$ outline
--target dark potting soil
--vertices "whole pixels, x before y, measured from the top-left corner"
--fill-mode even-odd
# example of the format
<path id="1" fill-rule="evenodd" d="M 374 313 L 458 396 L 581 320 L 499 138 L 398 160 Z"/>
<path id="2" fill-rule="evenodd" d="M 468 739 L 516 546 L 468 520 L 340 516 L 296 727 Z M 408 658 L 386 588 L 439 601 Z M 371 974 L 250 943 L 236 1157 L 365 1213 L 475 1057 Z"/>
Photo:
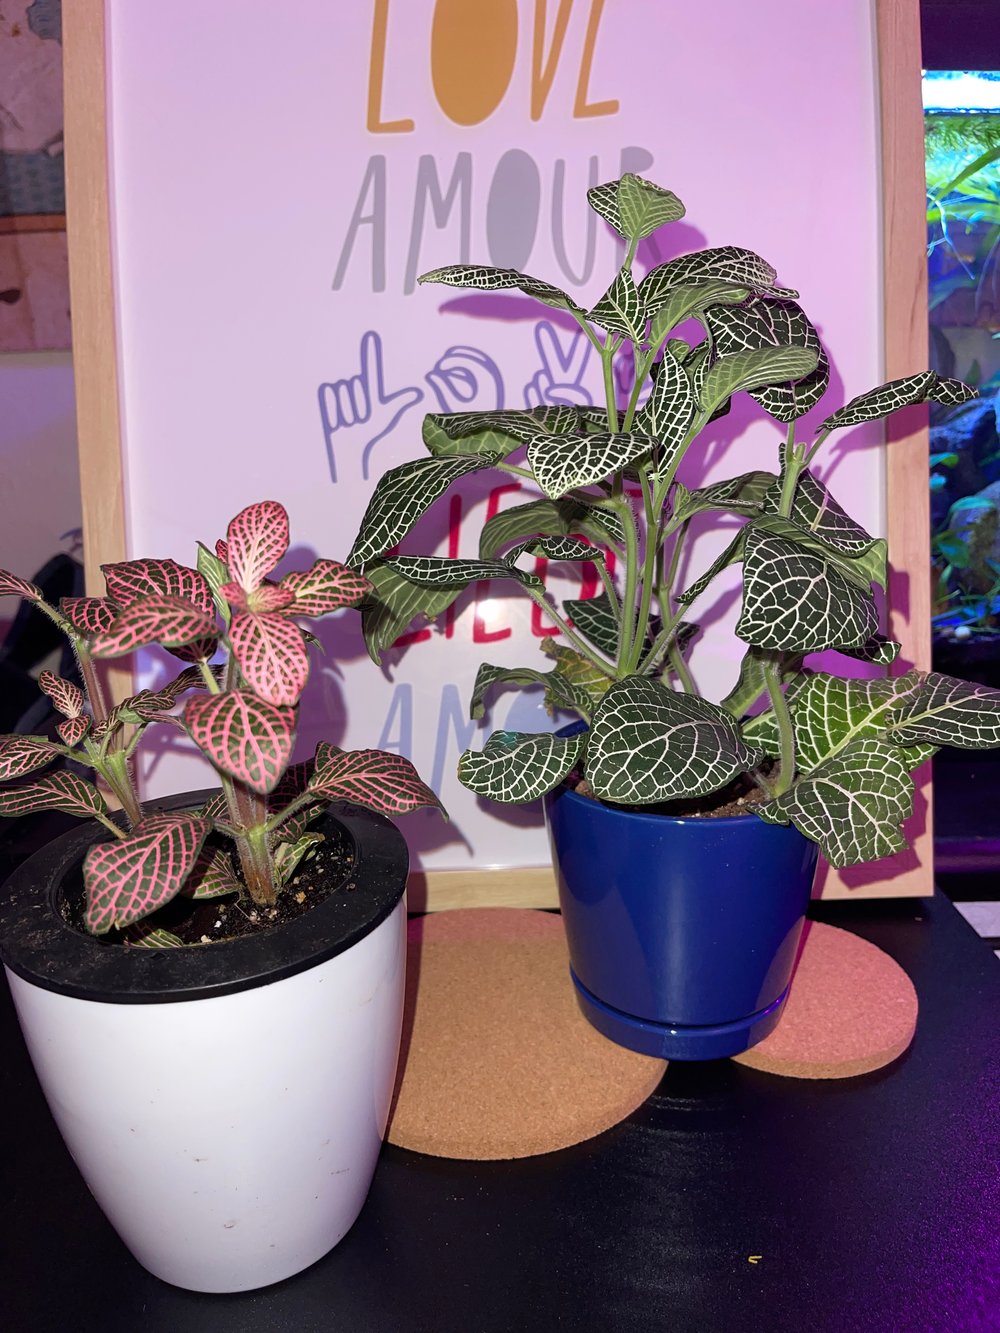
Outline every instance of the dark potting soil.
<path id="1" fill-rule="evenodd" d="M 329 836 L 318 845 L 312 857 L 300 863 L 289 882 L 280 892 L 274 908 L 256 905 L 247 893 L 220 898 L 196 901 L 181 893 L 155 913 L 123 931 L 114 930 L 96 938 L 100 943 L 115 947 L 135 947 L 142 932 L 152 927 L 168 931 L 187 945 L 204 945 L 263 933 L 305 914 L 333 893 L 350 893 L 355 887 L 350 874 L 354 864 L 354 849 L 350 837 L 338 829 L 333 839 Z M 76 930 L 84 931 L 85 900 L 81 865 L 71 880 L 61 906 L 63 919 Z M 231 845 L 220 837 L 217 842 L 228 850 Z M 238 876 L 237 858 L 229 852 Z"/>
<path id="2" fill-rule="evenodd" d="M 682 799 L 648 805 L 621 805 L 608 801 L 602 802 L 615 809 L 632 810 L 638 813 L 663 815 L 675 818 L 684 817 L 717 818 L 735 817 L 752 813 L 754 806 L 765 803 L 770 797 L 746 773 L 718 791 L 698 798 Z M 595 800 L 601 800 L 594 793 L 589 783 L 578 775 L 570 775 L 570 785 L 577 794 Z M 776 776 L 779 770 L 776 765 L 762 766 L 761 771 L 765 777 Z"/>

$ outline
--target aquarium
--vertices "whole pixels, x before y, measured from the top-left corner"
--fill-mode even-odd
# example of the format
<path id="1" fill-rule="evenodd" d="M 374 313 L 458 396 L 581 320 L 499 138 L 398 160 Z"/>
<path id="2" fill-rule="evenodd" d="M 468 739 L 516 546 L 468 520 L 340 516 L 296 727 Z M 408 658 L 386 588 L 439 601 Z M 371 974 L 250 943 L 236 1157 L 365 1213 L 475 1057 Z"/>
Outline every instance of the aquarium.
<path id="1" fill-rule="evenodd" d="M 933 644 L 935 668 L 1000 686 L 1000 443 L 996 408 L 1000 391 L 1000 72 L 930 71 L 923 75 L 926 158 L 930 343 L 931 366 L 943 375 L 958 377 L 977 387 L 981 397 L 957 408 L 932 410 L 930 439 L 931 539 L 934 586 Z"/>

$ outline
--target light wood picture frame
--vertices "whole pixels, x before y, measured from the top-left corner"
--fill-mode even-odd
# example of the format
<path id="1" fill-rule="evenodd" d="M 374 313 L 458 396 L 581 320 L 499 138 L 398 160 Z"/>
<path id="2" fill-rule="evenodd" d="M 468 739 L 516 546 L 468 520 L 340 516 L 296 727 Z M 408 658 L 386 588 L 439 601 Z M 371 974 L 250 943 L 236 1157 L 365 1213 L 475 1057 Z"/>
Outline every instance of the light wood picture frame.
<path id="1" fill-rule="evenodd" d="M 113 214 L 109 185 L 108 40 L 105 0 L 75 0 L 63 13 L 68 227 L 84 544 L 88 591 L 99 589 L 99 565 L 127 557 L 125 474 L 122 444 L 120 355 L 112 240 Z M 923 130 L 918 0 L 873 0 L 872 16 L 877 28 L 881 147 L 884 380 L 923 370 L 927 364 L 927 283 L 925 254 Z M 903 646 L 901 660 L 927 670 L 930 664 L 929 522 L 926 419 L 917 409 L 890 422 L 886 458 L 887 524 L 893 579 L 889 594 L 890 630 Z M 410 907 L 417 910 L 470 905 L 555 906 L 554 872 L 543 867 L 429 872 L 412 876 Z M 932 815 L 929 772 L 919 781 L 917 831 L 910 860 L 892 879 L 880 880 L 877 868 L 859 868 L 859 875 L 828 873 L 822 885 L 823 897 L 926 895 L 932 891 Z"/>

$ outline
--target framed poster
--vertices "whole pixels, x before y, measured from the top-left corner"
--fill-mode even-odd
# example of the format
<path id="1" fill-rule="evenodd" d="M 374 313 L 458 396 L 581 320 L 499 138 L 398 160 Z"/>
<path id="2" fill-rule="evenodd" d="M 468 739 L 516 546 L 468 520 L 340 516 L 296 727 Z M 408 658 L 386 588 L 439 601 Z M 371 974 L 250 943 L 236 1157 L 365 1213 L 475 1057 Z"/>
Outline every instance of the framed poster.
<path id="1" fill-rule="evenodd" d="M 800 293 L 830 352 L 833 374 L 825 412 L 877 383 L 927 365 L 919 42 L 916 0 L 757 0 L 716 0 L 711 19 L 679 0 L 652 7 L 637 0 L 369 0 L 347 7 L 310 0 L 284 15 L 240 4 L 139 6 L 120 0 L 81 0 L 65 18 L 70 229 L 86 550 L 91 577 L 102 561 L 140 554 L 191 560 L 195 540 L 215 541 L 229 515 L 254 499 L 279 498 L 290 511 L 296 558 L 345 557 L 378 475 L 418 454 L 424 412 L 595 400 L 600 373 L 585 338 L 521 295 L 482 298 L 416 283 L 422 271 L 462 259 L 527 269 L 592 305 L 617 268 L 616 238 L 585 205 L 586 188 L 634 170 L 674 190 L 687 204 L 687 218 L 654 236 L 639 256 L 648 266 L 705 244 L 741 244 L 764 255 Z M 547 631 L 525 603 L 481 583 L 433 630 L 415 626 L 379 669 L 368 660 L 355 622 L 333 621 L 302 705 L 302 739 L 395 749 L 410 756 L 450 809 L 451 822 L 408 817 L 416 905 L 554 901 L 541 813 L 532 807 L 487 808 L 456 782 L 457 755 L 498 727 L 536 731 L 546 724 L 539 699 L 507 694 L 481 723 L 468 720 L 468 700 L 478 663 L 519 664 Z M 926 439 L 919 416 L 896 420 L 888 450 L 881 425 L 853 430 L 828 452 L 821 474 L 872 533 L 889 537 L 895 573 L 887 614 L 908 662 L 927 667 L 929 610 Z M 931 891 L 928 785 L 922 784 L 912 827 L 915 850 L 893 861 L 822 878 L 824 893 L 910 894 Z M 525 498 L 515 482 L 461 489 L 425 521 L 419 549 L 473 555 L 481 517 Z M 741 406 L 720 423 L 692 481 L 712 480 L 722 444 L 737 441 L 744 468 L 773 465 L 775 423 Z M 205 776 L 189 753 L 171 744 L 142 776 L 151 793 L 197 786 Z M 730 687 L 742 649 L 724 639 L 710 654 L 696 649 L 691 667 L 710 698 Z M 704 534 L 695 545 L 692 567 L 707 565 L 722 534 Z M 733 596 L 724 591 L 710 615 L 733 619 Z M 144 684 L 157 681 L 157 661 L 140 664 Z"/>

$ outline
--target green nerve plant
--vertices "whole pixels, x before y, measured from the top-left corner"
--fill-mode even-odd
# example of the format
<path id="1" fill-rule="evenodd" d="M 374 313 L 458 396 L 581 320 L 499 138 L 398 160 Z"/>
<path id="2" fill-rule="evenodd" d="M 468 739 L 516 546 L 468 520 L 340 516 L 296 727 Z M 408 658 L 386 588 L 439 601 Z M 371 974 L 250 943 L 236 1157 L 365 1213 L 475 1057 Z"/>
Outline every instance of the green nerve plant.
<path id="1" fill-rule="evenodd" d="M 375 660 L 419 612 L 433 619 L 476 579 L 509 579 L 532 598 L 563 636 L 542 644 L 554 663 L 548 671 L 481 665 L 470 703 L 479 718 L 494 687 L 544 685 L 548 706 L 583 718 L 588 729 L 572 736 L 499 732 L 460 759 L 459 777 L 471 791 L 508 803 L 539 798 L 577 770 L 601 801 L 640 806 L 707 796 L 747 773 L 766 793 L 754 812 L 769 822 L 796 824 L 838 866 L 877 859 L 906 846 L 900 826 L 912 809 L 912 771 L 944 743 L 972 748 L 1000 745 L 1000 692 L 921 671 L 861 681 L 803 669 L 804 656 L 831 649 L 887 668 L 899 647 L 879 634 L 873 587 L 887 584 L 887 544 L 872 537 L 841 508 L 809 466 L 829 434 L 929 399 L 953 405 L 975 395 L 963 384 L 926 371 L 873 389 L 826 417 L 812 441 L 798 437 L 795 424 L 825 394 L 830 367 L 815 329 L 771 265 L 745 248 L 711 248 L 670 260 L 636 280 L 632 266 L 639 241 L 685 213 L 677 197 L 633 174 L 588 191 L 589 204 L 624 238 L 625 262 L 600 300 L 587 312 L 559 289 L 513 270 L 464 265 L 434 270 L 420 280 L 487 291 L 517 289 L 574 318 L 603 364 L 606 402 L 600 409 L 565 406 L 427 416 L 422 429 L 427 456 L 387 471 L 373 494 L 347 562 L 365 572 L 375 586 L 362 611 L 366 642 Z M 477 559 L 387 555 L 456 479 L 491 468 L 537 485 L 540 496 L 488 519 L 482 530 Z M 787 428 L 776 472 L 753 471 L 691 491 L 677 480 L 678 467 L 703 430 L 742 391 Z M 735 632 L 748 645 L 737 684 L 718 705 L 697 695 L 685 655 L 697 629 L 690 610 L 721 570 L 742 564 L 742 610 Z M 524 555 L 597 563 L 604 591 L 592 599 L 553 603 L 537 576 L 518 564 Z M 687 588 L 677 583 L 692 518 L 707 511 L 743 520 L 726 550 Z M 620 364 L 635 366 L 622 406 L 615 389 Z M 704 336 L 692 344 L 674 334 L 690 320 Z M 614 577 L 602 552 L 616 555 Z"/>
<path id="2" fill-rule="evenodd" d="M 61 717 L 55 741 L 32 735 L 0 736 L 0 783 L 0 815 L 15 816 L 50 808 L 97 819 L 114 837 L 90 848 L 84 863 L 87 929 L 96 935 L 142 921 L 181 892 L 197 900 L 242 893 L 260 907 L 271 907 L 303 859 L 313 854 L 323 835 L 309 826 L 331 800 L 345 800 L 392 816 L 439 803 L 406 758 L 373 750 L 346 751 L 322 742 L 311 760 L 291 765 L 298 702 L 308 677 L 310 636 L 297 623 L 359 604 L 372 587 L 361 574 L 333 560 L 319 559 L 307 570 L 269 579 L 289 547 L 289 518 L 280 503 L 266 500 L 240 511 L 213 552 L 199 543 L 196 569 L 166 559 L 135 560 L 103 566 L 108 596 L 63 599 L 58 608 L 46 603 L 38 586 L 0 570 L 0 594 L 28 599 L 60 627 L 72 643 L 86 690 L 46 670 L 38 681 Z M 144 813 L 130 774 L 130 761 L 147 728 L 165 723 L 187 734 L 217 771 L 222 790 L 200 810 Z M 156 644 L 190 665 L 157 691 L 144 690 L 109 708 L 95 662 Z M 67 767 L 19 781 L 62 758 L 86 765 L 119 802 L 125 819 L 113 817 L 98 786 Z M 129 934 L 133 942 L 156 946 L 178 946 L 177 937 L 146 922 Z"/>

